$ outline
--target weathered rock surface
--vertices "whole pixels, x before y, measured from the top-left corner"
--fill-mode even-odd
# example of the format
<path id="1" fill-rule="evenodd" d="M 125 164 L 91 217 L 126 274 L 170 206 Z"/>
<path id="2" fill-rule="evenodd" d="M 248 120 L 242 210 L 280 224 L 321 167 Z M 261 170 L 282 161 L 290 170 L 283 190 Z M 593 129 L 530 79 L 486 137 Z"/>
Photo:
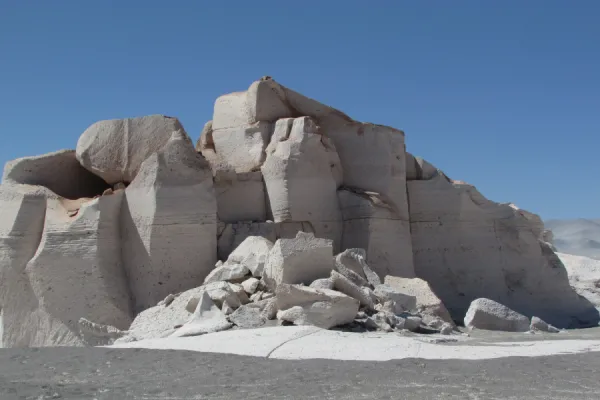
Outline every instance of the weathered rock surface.
<path id="1" fill-rule="evenodd" d="M 327 329 L 352 322 L 358 311 L 359 305 L 359 301 L 334 290 L 321 289 L 317 289 L 296 285 L 284 284 L 278 285 L 276 293 L 277 306 L 280 311 L 277 315 L 278 319 L 291 322 L 297 325 L 312 325 Z"/>
<path id="2" fill-rule="evenodd" d="M 214 193 L 212 175 L 207 163 L 194 149 L 190 140 L 183 131 L 175 132 L 160 151 L 151 155 L 141 166 L 138 174 L 126 190 L 126 201 L 122 210 L 123 240 L 123 261 L 127 272 L 137 312 L 155 304 L 170 293 L 177 293 L 200 285 L 217 262 L 217 206 Z"/>
<path id="3" fill-rule="evenodd" d="M 464 321 L 465 326 L 472 329 L 473 328 L 488 330 L 494 330 L 514 332 L 525 332 L 529 330 L 530 324 L 530 320 L 525 316 L 501 304 L 489 299 L 483 298 L 473 300 L 465 316 Z"/>
<path id="4" fill-rule="evenodd" d="M 389 275 L 385 277 L 384 283 L 388 286 L 393 288 L 404 294 L 415 297 L 416 301 L 416 310 L 422 314 L 437 317 L 446 322 L 453 324 L 453 321 L 448 311 L 442 302 L 431 289 L 427 282 L 419 278 L 402 278 Z"/>
<path id="5" fill-rule="evenodd" d="M 473 300 L 481 297 L 490 298 L 527 316 L 536 315 L 558 327 L 592 326 L 598 324 L 598 312 L 586 299 L 582 298 L 570 287 L 566 270 L 550 246 L 539 237 L 540 230 L 537 223 L 510 205 L 492 202 L 483 197 L 473 186 L 449 180 L 442 172 L 427 180 L 414 180 L 408 182 L 411 228 L 415 270 L 418 276 L 428 282 L 433 290 L 443 302 L 454 319 L 459 321 Z"/>
<path id="6" fill-rule="evenodd" d="M 283 283 L 297 284 L 302 283 L 308 285 L 316 279 L 328 277 L 333 267 L 333 246 L 331 240 L 317 238 L 312 234 L 302 232 L 298 232 L 294 239 L 280 239 L 276 241 L 273 247 L 270 251 L 265 265 L 264 274 L 264 279 L 272 289 Z"/>

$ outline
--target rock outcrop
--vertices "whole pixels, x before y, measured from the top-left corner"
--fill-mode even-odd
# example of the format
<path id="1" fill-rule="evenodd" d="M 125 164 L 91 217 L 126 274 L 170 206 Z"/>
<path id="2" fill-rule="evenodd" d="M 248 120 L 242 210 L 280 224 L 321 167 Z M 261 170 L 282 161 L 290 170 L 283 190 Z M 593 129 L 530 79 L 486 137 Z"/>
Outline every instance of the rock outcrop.
<path id="1" fill-rule="evenodd" d="M 451 179 L 426 160 L 406 152 L 404 132 L 390 127 L 356 121 L 341 112 L 302 95 L 266 77 L 242 91 L 217 98 L 211 121 L 206 124 L 195 148 L 178 119 L 160 115 L 96 122 L 81 135 L 76 148 L 12 161 L 5 166 L 0 193 L 0 305 L 2 346 L 94 345 L 115 340 L 133 340 L 172 334 L 185 325 L 196 335 L 210 330 L 199 328 L 210 315 L 219 317 L 219 328 L 261 326 L 278 317 L 280 323 L 311 324 L 335 329 L 431 332 L 452 332 L 452 321 L 461 321 L 474 300 L 484 297 L 504 305 L 528 319 L 534 317 L 560 328 L 594 326 L 600 321 L 595 279 L 570 286 L 566 269 L 554 251 L 551 234 L 538 216 L 510 204 L 501 204 L 485 199 L 473 186 Z"/>
<path id="2" fill-rule="evenodd" d="M 217 261 L 217 207 L 211 173 L 205 160 L 196 153 L 190 140 L 183 131 L 175 131 L 161 150 L 153 154 L 142 163 L 138 173 L 126 190 L 126 202 L 122 211 L 123 243 L 123 258 L 133 296 L 135 300 L 135 308 L 138 312 L 155 304 L 169 294 L 174 293 L 200 285 Z"/>

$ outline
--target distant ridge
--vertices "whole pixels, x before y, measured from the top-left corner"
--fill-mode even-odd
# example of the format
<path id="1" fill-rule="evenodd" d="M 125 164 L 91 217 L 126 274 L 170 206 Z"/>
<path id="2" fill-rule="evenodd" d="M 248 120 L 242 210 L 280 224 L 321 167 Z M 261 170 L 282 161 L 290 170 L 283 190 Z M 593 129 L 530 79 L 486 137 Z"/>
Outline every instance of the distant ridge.
<path id="1" fill-rule="evenodd" d="M 554 235 L 554 244 L 558 251 L 565 253 L 589 257 L 600 260 L 600 219 L 579 219 L 561 220 L 553 219 L 544 222 L 547 229 L 551 229 Z"/>

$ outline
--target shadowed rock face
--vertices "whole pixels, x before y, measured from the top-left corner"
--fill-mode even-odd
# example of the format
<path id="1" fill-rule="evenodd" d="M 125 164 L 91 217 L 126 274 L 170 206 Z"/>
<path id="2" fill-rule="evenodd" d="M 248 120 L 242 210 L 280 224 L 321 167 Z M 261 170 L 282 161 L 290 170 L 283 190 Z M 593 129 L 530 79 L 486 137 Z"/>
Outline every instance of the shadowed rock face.
<path id="1" fill-rule="evenodd" d="M 2 341 L 4 346 L 89 345 L 89 325 L 120 334 L 128 329 L 133 318 L 169 296 L 199 287 L 219 259 L 225 262 L 235 248 L 250 236 L 265 237 L 267 243 L 308 235 L 314 243 L 327 243 L 327 255 L 319 258 L 319 265 L 331 265 L 305 279 L 294 248 L 279 253 L 270 248 L 265 259 L 256 260 L 278 284 L 331 277 L 332 255 L 347 249 L 364 249 L 364 263 L 397 291 L 410 290 L 420 308 L 445 320 L 461 321 L 473 299 L 486 298 L 500 303 L 529 318 L 535 315 L 560 328 L 598 324 L 598 311 L 569 286 L 567 272 L 550 245 L 551 238 L 538 216 L 511 205 L 487 201 L 473 186 L 450 179 L 432 164 L 405 151 L 404 132 L 390 127 L 356 121 L 341 112 L 265 78 L 253 83 L 247 90 L 222 96 L 216 99 L 212 121 L 207 123 L 195 148 L 177 119 L 160 115 L 96 122 L 81 135 L 76 149 L 14 160 L 6 165 L 0 190 L 0 308 L 2 312 Z M 329 298 L 288 312 L 282 319 L 296 323 L 329 315 L 317 313 L 319 302 L 338 304 Z M 363 306 L 370 306 L 369 291 L 359 293 L 340 277 L 336 285 L 361 297 Z M 231 259 L 247 260 L 242 247 Z M 353 299 L 347 316 L 350 321 L 357 304 Z M 308 245 L 305 251 L 309 255 L 322 245 Z M 214 294 L 213 300 L 223 303 L 224 299 Z"/>

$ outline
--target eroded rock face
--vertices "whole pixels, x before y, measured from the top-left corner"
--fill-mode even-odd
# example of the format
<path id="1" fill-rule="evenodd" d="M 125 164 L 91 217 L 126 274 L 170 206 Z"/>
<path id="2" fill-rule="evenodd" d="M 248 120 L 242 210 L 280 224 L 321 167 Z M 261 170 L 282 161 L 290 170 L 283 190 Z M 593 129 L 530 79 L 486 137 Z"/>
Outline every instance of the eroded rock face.
<path id="1" fill-rule="evenodd" d="M 418 276 L 427 282 L 444 303 L 455 320 L 460 320 L 473 300 L 482 297 L 489 298 L 528 316 L 535 315 L 558 327 L 592 326 L 598 324 L 598 313 L 589 301 L 578 296 L 569 284 L 566 270 L 550 246 L 540 236 L 540 229 L 537 219 L 525 216 L 510 205 L 500 204 L 487 200 L 471 185 L 451 181 L 441 172 L 431 179 L 408 181 L 411 221 L 411 231 L 415 270 Z"/>
<path id="2" fill-rule="evenodd" d="M 90 198 L 101 194 L 109 187 L 107 183 L 81 166 L 77 158 L 74 150 L 63 150 L 38 156 L 22 158 L 8 162 L 5 166 L 2 181 L 8 184 L 14 183 L 45 187 L 58 195 L 69 199 Z"/>
<path id="3" fill-rule="evenodd" d="M 186 134 L 180 131 L 175 133 L 164 147 L 144 161 L 134 181 L 127 187 L 122 219 L 123 233 L 123 259 L 135 303 L 135 310 L 140 311 L 155 304 L 170 293 L 176 293 L 200 285 L 217 262 L 217 208 L 211 172 L 205 160 L 195 150 Z"/>

